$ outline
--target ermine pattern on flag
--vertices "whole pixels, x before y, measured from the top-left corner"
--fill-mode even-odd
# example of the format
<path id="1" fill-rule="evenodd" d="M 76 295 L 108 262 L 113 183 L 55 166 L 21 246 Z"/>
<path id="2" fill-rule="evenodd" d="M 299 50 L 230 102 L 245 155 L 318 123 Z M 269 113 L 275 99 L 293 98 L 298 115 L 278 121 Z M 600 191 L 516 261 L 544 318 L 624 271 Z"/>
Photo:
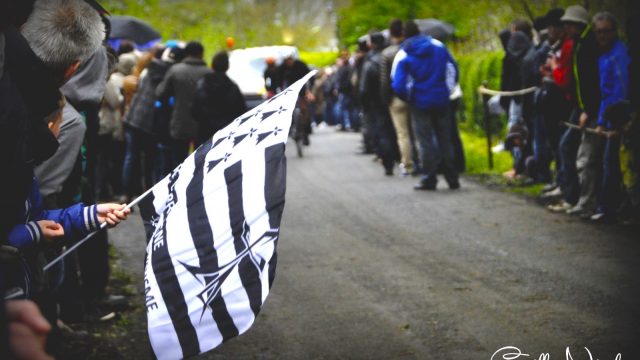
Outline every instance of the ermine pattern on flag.
<path id="1" fill-rule="evenodd" d="M 175 359 L 187 357 L 213 349 L 225 341 L 246 332 L 254 321 L 266 299 L 274 279 L 277 259 L 276 250 L 285 197 L 286 173 L 285 145 L 299 91 L 315 72 L 312 72 L 283 92 L 235 120 L 203 144 L 167 177 L 154 186 L 153 191 L 139 203 L 148 236 L 145 264 L 145 294 L 150 342 L 156 357 L 160 359 Z"/>

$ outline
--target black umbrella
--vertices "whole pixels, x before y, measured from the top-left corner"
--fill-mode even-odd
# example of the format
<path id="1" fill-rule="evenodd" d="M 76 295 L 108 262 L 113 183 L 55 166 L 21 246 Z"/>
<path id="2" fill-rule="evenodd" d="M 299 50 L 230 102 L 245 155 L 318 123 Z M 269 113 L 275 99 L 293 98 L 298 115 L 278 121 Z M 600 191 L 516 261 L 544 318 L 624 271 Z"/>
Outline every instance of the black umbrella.
<path id="1" fill-rule="evenodd" d="M 138 45 L 144 45 L 161 38 L 161 34 L 148 24 L 140 19 L 130 16 L 110 16 L 111 28 L 110 39 L 124 39 L 132 41 Z"/>
<path id="2" fill-rule="evenodd" d="M 428 19 L 418 19 L 414 20 L 418 27 L 421 33 L 432 36 L 432 37 L 441 41 L 445 41 L 453 35 L 455 30 L 454 26 L 450 24 L 440 20 L 430 18 Z"/>

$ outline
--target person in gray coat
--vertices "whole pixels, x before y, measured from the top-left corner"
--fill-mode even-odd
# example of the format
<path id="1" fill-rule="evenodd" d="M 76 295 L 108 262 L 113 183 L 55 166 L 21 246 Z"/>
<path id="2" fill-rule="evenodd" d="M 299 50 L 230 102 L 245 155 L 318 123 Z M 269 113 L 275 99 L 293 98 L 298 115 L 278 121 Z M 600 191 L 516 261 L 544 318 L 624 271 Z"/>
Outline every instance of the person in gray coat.
<path id="1" fill-rule="evenodd" d="M 195 42 L 189 42 L 184 49 L 185 58 L 182 62 L 171 67 L 162 81 L 158 86 L 156 90 L 156 96 L 161 99 L 174 98 L 174 104 L 173 113 L 169 125 L 169 130 L 171 141 L 171 150 L 173 157 L 173 168 L 183 161 L 187 156 L 190 143 L 195 140 L 197 136 L 198 124 L 194 119 L 191 112 L 192 104 L 198 81 L 206 75 L 212 72 L 203 60 L 204 49 L 201 43 Z"/>

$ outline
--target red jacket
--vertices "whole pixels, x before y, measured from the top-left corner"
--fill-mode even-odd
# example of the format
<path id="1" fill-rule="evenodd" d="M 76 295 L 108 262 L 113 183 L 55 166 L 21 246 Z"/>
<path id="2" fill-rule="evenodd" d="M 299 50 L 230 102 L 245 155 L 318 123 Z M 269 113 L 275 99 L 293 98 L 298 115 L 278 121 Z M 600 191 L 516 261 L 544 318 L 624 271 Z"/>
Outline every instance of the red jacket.
<path id="1" fill-rule="evenodd" d="M 563 42 L 557 58 L 557 68 L 553 70 L 553 77 L 556 84 L 562 89 L 566 99 L 569 101 L 573 101 L 573 90 L 574 82 L 572 61 L 574 41 L 570 38 L 566 38 Z"/>

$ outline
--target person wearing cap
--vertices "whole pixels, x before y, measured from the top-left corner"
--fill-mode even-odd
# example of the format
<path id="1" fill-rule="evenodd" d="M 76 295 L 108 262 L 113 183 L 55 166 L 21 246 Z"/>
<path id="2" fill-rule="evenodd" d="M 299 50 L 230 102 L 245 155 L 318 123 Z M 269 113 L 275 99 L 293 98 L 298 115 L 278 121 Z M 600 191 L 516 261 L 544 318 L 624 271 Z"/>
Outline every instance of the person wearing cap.
<path id="1" fill-rule="evenodd" d="M 573 79 L 570 86 L 571 90 L 572 111 L 569 121 L 582 127 L 589 125 L 593 127 L 597 118 L 600 99 L 598 61 L 599 52 L 594 33 L 589 25 L 590 20 L 587 10 L 579 5 L 574 5 L 567 8 L 561 19 L 567 37 L 573 39 L 572 57 L 571 63 L 572 67 L 571 72 Z M 578 130 L 567 128 L 560 141 L 560 154 L 562 158 L 560 183 L 563 199 L 560 204 L 550 207 L 551 210 L 578 215 L 588 212 L 592 212 L 595 207 L 595 196 L 597 175 L 600 167 L 596 155 L 600 146 L 598 137 L 584 134 Z"/>
<path id="2" fill-rule="evenodd" d="M 565 60 L 564 73 L 557 66 L 556 71 L 563 76 L 570 74 L 570 69 L 572 40 L 566 37 L 562 23 L 560 19 L 564 14 L 564 10 L 560 8 L 553 8 L 545 15 L 543 23 L 546 27 L 547 38 L 540 46 L 536 52 L 536 58 L 534 62 L 534 70 L 539 78 L 537 82 L 539 88 L 534 95 L 533 140 L 534 144 L 533 149 L 537 176 L 543 175 L 538 180 L 547 181 L 552 181 L 550 166 L 551 161 L 555 160 L 557 170 L 561 168 L 558 152 L 559 141 L 563 129 L 560 124 L 568 119 L 571 110 L 568 102 L 564 95 L 563 91 L 554 79 L 554 73 L 551 66 L 551 61 L 557 56 Z M 561 195 L 557 178 L 542 189 L 545 196 L 556 196 Z M 569 45 L 562 53 L 561 49 L 564 44 Z M 570 76 L 566 81 L 571 81 Z"/>
<path id="3" fill-rule="evenodd" d="M 573 59 L 573 70 L 575 78 L 575 94 L 576 106 L 573 118 L 578 120 L 578 125 L 582 128 L 588 127 L 592 129 L 596 125 L 600 108 L 600 87 L 598 59 L 601 52 L 596 40 L 587 11 L 581 6 L 575 5 L 567 8 L 562 20 L 565 24 L 565 29 L 570 29 L 570 34 L 577 37 Z M 602 137 L 582 132 L 580 143 L 577 154 L 576 165 L 579 183 L 579 196 L 577 204 L 566 212 L 570 214 L 589 216 L 595 211 L 598 182 L 602 161 L 603 141 Z"/>

